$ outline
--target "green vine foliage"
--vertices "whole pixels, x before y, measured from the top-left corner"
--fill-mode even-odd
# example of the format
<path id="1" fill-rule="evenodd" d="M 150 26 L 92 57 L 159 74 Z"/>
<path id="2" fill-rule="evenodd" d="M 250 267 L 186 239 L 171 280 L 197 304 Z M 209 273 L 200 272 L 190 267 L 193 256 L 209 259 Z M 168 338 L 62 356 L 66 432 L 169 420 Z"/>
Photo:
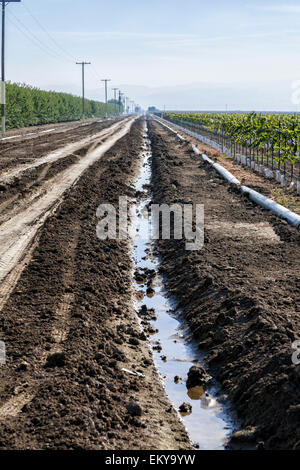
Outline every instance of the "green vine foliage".
<path id="1" fill-rule="evenodd" d="M 238 143 L 248 148 L 255 149 L 273 154 L 277 161 L 283 163 L 288 161 L 292 164 L 299 160 L 300 150 L 300 119 L 299 115 L 287 114 L 260 114 L 253 112 L 251 113 L 165 113 L 164 116 L 170 119 L 182 122 L 186 121 L 208 130 L 225 135 L 234 143 Z"/>
<path id="2" fill-rule="evenodd" d="M 44 91 L 28 85 L 7 82 L 6 85 L 6 120 L 8 129 L 17 128 L 52 123 L 64 122 L 76 120 L 80 120 L 82 112 L 82 98 L 70 94 L 51 91 Z M 101 102 L 85 99 L 85 113 L 87 118 L 98 117 L 105 117 L 105 104 Z M 115 108 L 114 104 L 108 103 L 108 114 L 112 116 L 115 112 Z M 123 112 L 123 106 L 120 111 Z"/>

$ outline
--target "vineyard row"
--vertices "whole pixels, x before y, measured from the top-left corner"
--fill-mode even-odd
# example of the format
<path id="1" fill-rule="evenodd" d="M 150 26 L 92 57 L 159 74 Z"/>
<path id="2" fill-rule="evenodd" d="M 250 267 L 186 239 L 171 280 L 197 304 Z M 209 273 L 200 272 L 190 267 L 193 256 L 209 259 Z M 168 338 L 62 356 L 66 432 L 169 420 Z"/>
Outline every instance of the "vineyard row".
<path id="1" fill-rule="evenodd" d="M 252 166 L 270 169 L 270 174 L 277 172 L 284 176 L 285 181 L 298 182 L 300 178 L 300 166 L 299 162 L 300 148 L 300 119 L 298 115 L 267 114 L 245 113 L 241 114 L 221 113 L 164 113 L 163 117 L 169 121 L 202 135 L 208 140 L 216 142 L 220 150 L 225 153 L 229 152 L 233 158 L 249 161 Z"/>

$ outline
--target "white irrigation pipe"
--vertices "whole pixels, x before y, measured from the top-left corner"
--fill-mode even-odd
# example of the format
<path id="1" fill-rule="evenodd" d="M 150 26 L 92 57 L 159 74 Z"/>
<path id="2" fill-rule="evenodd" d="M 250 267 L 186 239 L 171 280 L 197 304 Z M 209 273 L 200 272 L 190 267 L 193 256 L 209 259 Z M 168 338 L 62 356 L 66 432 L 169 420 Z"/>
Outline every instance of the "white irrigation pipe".
<path id="1" fill-rule="evenodd" d="M 163 122 L 155 118 L 154 119 L 154 120 L 172 132 L 176 135 L 177 135 L 178 138 L 183 141 L 185 141 L 187 140 L 176 131 L 167 125 Z"/>
<path id="2" fill-rule="evenodd" d="M 201 154 L 202 159 L 207 162 L 214 167 L 217 172 L 226 180 L 231 184 L 235 184 L 240 187 L 241 193 L 248 195 L 251 200 L 259 205 L 264 208 L 271 211 L 277 216 L 286 220 L 290 224 L 300 230 L 300 216 L 281 205 L 277 203 L 271 199 L 266 197 L 246 186 L 242 185 L 239 180 L 220 164 L 216 163 L 204 154 L 202 154 L 196 146 L 192 145 L 194 152 L 199 155 Z M 160 124 L 169 128 L 173 132 L 177 134 L 177 132 L 167 126 L 161 121 L 157 120 Z M 281 184 L 283 184 L 282 178 L 280 178 Z M 174 124 L 178 128 L 182 127 Z M 193 134 L 191 131 L 188 133 Z"/>
<path id="3" fill-rule="evenodd" d="M 239 180 L 226 169 L 219 164 L 213 161 L 208 157 L 204 154 L 202 154 L 202 159 L 210 164 L 215 168 L 217 172 L 223 176 L 229 183 L 239 185 L 241 184 Z"/>
<path id="4" fill-rule="evenodd" d="M 227 181 L 231 184 L 237 185 L 240 189 L 242 194 L 246 194 L 251 200 L 259 205 L 264 208 L 271 211 L 277 216 L 286 220 L 290 224 L 300 230 L 300 216 L 281 205 L 277 203 L 271 199 L 266 197 L 248 187 L 240 184 L 241 183 L 235 176 L 222 166 L 220 164 L 216 163 L 204 154 L 202 154 L 196 146 L 192 145 L 193 150 L 197 155 L 201 155 L 202 160 L 207 162 Z M 178 135 L 176 131 L 168 126 L 164 123 L 157 119 L 154 119 L 158 122 L 163 126 L 167 128 L 174 133 Z M 190 134 L 194 134 L 191 131 L 189 132 L 186 130 L 184 131 Z M 174 126 L 180 128 L 181 126 L 174 124 Z"/>
<path id="5" fill-rule="evenodd" d="M 250 199 L 264 208 L 271 211 L 276 215 L 281 218 L 285 219 L 288 223 L 297 228 L 300 229 L 300 216 L 281 205 L 252 189 L 246 186 L 241 186 L 241 192 L 248 195 Z"/>
<path id="6" fill-rule="evenodd" d="M 242 185 L 239 180 L 226 169 L 219 164 L 214 162 L 204 154 L 201 154 L 202 159 L 207 162 L 214 167 L 217 172 L 226 180 L 230 183 L 235 184 L 240 188 L 242 194 L 246 194 L 251 200 L 264 208 L 271 211 L 277 216 L 286 220 L 290 224 L 300 230 L 300 216 L 281 205 L 277 203 L 271 199 L 246 186 Z M 193 148 L 194 152 L 199 155 L 200 151 L 194 145 Z"/>
<path id="7" fill-rule="evenodd" d="M 278 183 L 280 183 L 281 187 L 285 187 L 286 182 L 285 175 L 282 175 L 280 171 L 276 169 L 275 177 L 273 170 L 266 168 L 262 165 L 259 165 L 253 161 L 252 162 L 244 156 L 237 154 L 235 158 L 237 162 L 254 170 L 263 174 L 266 178 L 271 179 L 274 177 Z M 178 129 L 195 138 L 200 141 L 229 156 L 232 157 L 231 150 L 225 147 L 223 147 L 217 143 L 199 134 L 174 123 L 171 124 Z M 289 190 L 296 184 L 296 191 L 299 196 L 300 192 L 300 181 L 293 180 L 290 185 Z M 162 118 L 161 117 L 164 122 L 170 122 Z M 157 120 L 159 122 L 164 126 L 164 123 Z M 171 131 L 176 132 L 172 129 L 170 128 Z"/>

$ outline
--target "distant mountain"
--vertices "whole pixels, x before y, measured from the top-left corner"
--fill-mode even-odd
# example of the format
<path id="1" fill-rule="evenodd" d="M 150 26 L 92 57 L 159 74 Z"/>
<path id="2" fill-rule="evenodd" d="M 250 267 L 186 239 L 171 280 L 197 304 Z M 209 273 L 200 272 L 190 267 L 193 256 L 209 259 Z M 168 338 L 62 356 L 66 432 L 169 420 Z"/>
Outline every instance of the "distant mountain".
<path id="1" fill-rule="evenodd" d="M 133 99 L 145 109 L 149 106 L 155 106 L 160 109 L 164 109 L 181 110 L 255 110 L 259 111 L 266 110 L 291 111 L 295 112 L 300 110 L 300 106 L 295 106 L 292 102 L 292 82 L 274 82 L 268 83 L 230 84 L 204 83 L 195 83 L 184 85 L 154 88 L 142 86 L 128 85 L 126 84 L 120 85 L 120 89 Z"/>

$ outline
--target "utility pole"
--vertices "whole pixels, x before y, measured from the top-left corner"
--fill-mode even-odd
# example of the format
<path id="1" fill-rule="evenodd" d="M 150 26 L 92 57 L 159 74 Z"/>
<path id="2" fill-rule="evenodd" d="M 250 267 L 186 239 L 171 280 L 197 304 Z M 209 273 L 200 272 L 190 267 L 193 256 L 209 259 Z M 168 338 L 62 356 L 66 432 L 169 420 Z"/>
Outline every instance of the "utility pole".
<path id="1" fill-rule="evenodd" d="M 92 63 L 88 62 L 84 62 L 76 62 L 77 65 L 81 65 L 82 67 L 82 120 L 85 120 L 85 65 L 89 65 Z"/>
<path id="2" fill-rule="evenodd" d="M 122 103 L 121 99 L 123 94 L 119 89 L 119 115 L 121 112 L 121 106 Z"/>
<path id="3" fill-rule="evenodd" d="M 8 0 L 4 1 L 2 0 L 2 34 L 1 57 L 1 104 L 2 126 L 2 136 L 6 135 L 5 134 L 6 129 L 5 116 L 5 106 L 6 102 L 5 95 L 5 21 L 6 3 L 15 2 L 19 2 L 22 0 Z"/>
<path id="4" fill-rule="evenodd" d="M 105 103 L 106 115 L 106 119 L 108 116 L 108 109 L 107 94 L 107 82 L 112 81 L 109 79 L 102 79 L 101 81 L 105 82 Z"/>
<path id="5" fill-rule="evenodd" d="M 117 99 L 116 94 L 118 90 L 118 88 L 114 88 L 112 89 L 114 92 L 114 105 L 115 115 L 117 115 Z"/>

